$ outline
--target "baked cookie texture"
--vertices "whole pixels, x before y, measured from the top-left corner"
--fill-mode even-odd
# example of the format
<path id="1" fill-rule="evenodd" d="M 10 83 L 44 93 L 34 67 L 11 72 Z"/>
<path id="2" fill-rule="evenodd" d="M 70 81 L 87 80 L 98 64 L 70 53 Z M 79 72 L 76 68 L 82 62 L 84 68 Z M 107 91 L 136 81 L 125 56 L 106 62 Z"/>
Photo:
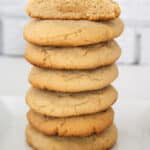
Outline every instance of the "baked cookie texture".
<path id="1" fill-rule="evenodd" d="M 101 90 L 92 91 L 90 92 L 72 93 L 68 93 L 54 92 L 36 89 L 34 88 L 30 88 L 26 96 L 26 101 L 28 105 L 33 111 L 43 115 L 54 117 L 66 117 L 83 115 L 96 113 L 107 109 L 112 106 L 111 105 L 115 103 L 118 97 L 118 94 L 116 90 L 111 86 L 109 86 Z"/>
<path id="2" fill-rule="evenodd" d="M 37 46 L 32 44 L 28 44 L 26 48 L 25 54 L 25 58 L 32 64 L 43 68 L 60 69 L 93 69 L 104 66 L 112 64 L 119 58 L 121 54 L 121 50 L 118 44 L 114 41 L 109 41 L 111 42 L 101 43 L 94 45 L 78 47 L 51 47 Z"/>
<path id="3" fill-rule="evenodd" d="M 102 42 L 108 41 L 114 39 L 114 38 L 119 36 L 123 31 L 124 26 L 122 21 L 118 18 L 117 19 L 109 21 L 96 21 L 98 22 L 83 20 L 74 21 L 76 20 L 31 20 L 25 27 L 24 32 L 24 36 L 27 41 L 31 43 L 36 45 L 47 46 L 61 46 L 59 47 L 66 46 L 81 46 L 95 44 Z"/>
<path id="4" fill-rule="evenodd" d="M 31 71 L 29 76 L 29 80 L 33 87 L 41 89 L 64 92 L 76 92 L 89 91 L 94 90 L 101 89 L 109 85 L 112 81 L 116 79 L 118 75 L 118 69 L 116 65 L 112 65 L 104 67 L 103 67 L 93 70 L 83 70 L 85 71 L 77 70 L 60 70 L 44 69 L 36 67 L 33 67 Z"/>
<path id="5" fill-rule="evenodd" d="M 108 20 L 117 18 L 120 14 L 121 11 L 119 5 L 115 2 L 111 0 L 29 0 L 29 2 L 27 6 L 26 11 L 28 15 L 34 18 L 47 19 L 71 19 L 84 20 L 82 19 L 91 20 Z"/>
<path id="6" fill-rule="evenodd" d="M 38 114 L 32 111 L 32 110 L 28 112 L 28 120 L 33 127 L 44 134 L 48 135 L 67 136 L 71 136 L 82 137 L 89 136 L 93 134 L 97 134 L 102 132 L 106 129 L 112 125 L 114 117 L 114 113 L 113 109 L 108 109 L 108 110 L 94 114 L 89 115 L 77 116 L 73 117 L 57 118 L 45 116 Z"/>
<path id="7" fill-rule="evenodd" d="M 117 139 L 117 130 L 115 126 L 116 125 L 113 125 L 103 132 L 103 133 L 95 135 L 97 134 L 87 137 L 67 137 L 49 136 L 43 135 L 43 134 L 39 132 L 29 125 L 26 130 L 27 141 L 29 145 L 33 148 L 37 150 L 53 150 L 51 149 L 60 150 L 70 150 L 70 148 L 73 150 L 107 150 L 112 147 L 116 143 Z"/>
<path id="8" fill-rule="evenodd" d="M 32 86 L 26 94 L 26 102 L 30 109 L 27 115 L 28 122 L 29 124 L 26 129 L 26 138 L 27 142 L 33 149 L 38 150 L 107 150 L 113 147 L 117 140 L 117 127 L 113 124 L 114 120 L 114 112 L 112 105 L 118 100 L 118 94 L 114 87 L 110 85 L 118 76 L 118 68 L 115 63 L 121 54 L 121 49 L 115 40 L 123 32 L 124 28 L 123 21 L 119 18 L 121 11 L 119 5 L 112 0 L 29 0 L 26 10 L 27 14 L 32 18 L 24 29 L 24 37 L 28 44 L 26 48 L 25 55 L 26 60 L 33 65 L 33 67 L 29 75 L 29 81 Z"/>

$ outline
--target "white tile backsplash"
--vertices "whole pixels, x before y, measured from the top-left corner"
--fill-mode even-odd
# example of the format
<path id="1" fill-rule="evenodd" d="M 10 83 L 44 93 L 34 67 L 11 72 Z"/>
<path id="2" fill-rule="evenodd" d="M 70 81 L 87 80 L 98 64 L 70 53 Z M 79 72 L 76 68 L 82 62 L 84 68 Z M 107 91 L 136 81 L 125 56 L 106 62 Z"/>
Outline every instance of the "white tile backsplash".
<path id="1" fill-rule="evenodd" d="M 148 6 L 145 5 L 143 7 L 142 5 L 142 10 L 140 14 L 139 15 L 140 21 L 150 21 L 150 5 L 146 5 Z"/>
<path id="2" fill-rule="evenodd" d="M 118 0 L 119 3 L 121 7 L 122 13 L 122 17 L 127 20 L 138 20 L 137 15 L 138 12 L 136 11 L 138 7 L 138 4 L 139 0 Z"/>
<path id="3" fill-rule="evenodd" d="M 23 5 L 28 2 L 26 1 L 28 0 L 0 0 L 0 5 L 3 6 L 1 5 L 5 6 L 14 5 L 14 6 L 19 5 Z"/>
<path id="4" fill-rule="evenodd" d="M 144 64 L 150 64 L 150 28 L 147 28 L 139 30 L 141 31 L 141 63 Z"/>
<path id="5" fill-rule="evenodd" d="M 121 57 L 119 61 L 121 63 L 125 63 L 129 64 L 134 63 L 135 59 L 134 61 L 135 46 L 135 31 L 133 27 L 125 27 L 124 33 L 123 33 L 121 37 L 117 39 L 118 43 L 119 43 L 121 48 L 122 48 L 122 53 Z"/>
<path id="6" fill-rule="evenodd" d="M 26 5 L 22 5 L 12 6 L 14 5 L 5 6 L 5 7 L 0 5 L 0 16 L 1 14 L 0 18 L 4 18 L 9 16 L 10 17 L 27 17 L 26 14 L 24 6 Z"/>
<path id="7" fill-rule="evenodd" d="M 27 20 L 25 18 L 5 17 L 2 22 L 3 26 L 3 45 L 2 50 L 3 54 L 10 55 L 22 55 L 24 52 L 25 46 L 25 42 L 23 38 L 23 29 L 25 24 Z"/>
<path id="8" fill-rule="evenodd" d="M 122 13 L 121 17 L 125 20 L 126 27 L 124 33 L 118 40 L 122 48 L 122 54 L 121 58 L 119 62 L 122 63 L 131 64 L 137 62 L 146 63 L 150 63 L 149 49 L 150 49 L 149 39 L 150 31 L 150 0 L 116 0 L 120 5 L 122 9 Z M 24 10 L 28 0 L 0 0 L 0 22 L 2 22 L 2 27 L 0 26 L 0 38 L 2 43 L 0 43 L 0 54 L 2 50 L 4 54 L 11 55 L 19 55 L 23 54 L 24 50 L 24 46 L 25 42 L 24 42 L 22 34 L 23 30 L 23 25 L 27 22 L 25 17 L 26 15 Z M 140 40 L 138 39 L 137 38 L 137 34 L 141 36 Z M 1 33 L 2 29 L 4 33 Z M 141 54 L 140 58 L 139 54 Z M 141 60 L 136 60 L 139 59 Z"/>

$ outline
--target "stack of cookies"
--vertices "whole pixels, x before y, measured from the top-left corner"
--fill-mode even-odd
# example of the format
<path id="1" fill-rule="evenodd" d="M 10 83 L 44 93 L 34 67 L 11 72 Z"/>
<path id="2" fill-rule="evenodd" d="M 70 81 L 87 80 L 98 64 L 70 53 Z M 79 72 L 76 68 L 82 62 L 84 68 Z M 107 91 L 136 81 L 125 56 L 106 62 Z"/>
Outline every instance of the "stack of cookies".
<path id="1" fill-rule="evenodd" d="M 117 101 L 117 91 L 110 84 L 118 77 L 118 70 L 115 64 L 116 60 L 120 57 L 121 51 L 119 46 L 113 39 L 119 36 L 123 30 L 123 22 L 119 19 L 120 11 L 119 5 L 111 0 L 29 0 L 27 11 L 28 15 L 36 19 L 32 19 L 25 28 L 24 32 L 24 36 L 28 43 L 25 54 L 26 59 L 32 64 L 34 65 L 29 76 L 29 80 L 32 86 L 27 93 L 26 100 L 30 110 L 27 115 L 29 123 L 26 130 L 27 142 L 33 149 L 42 150 L 106 150 L 110 148 L 116 143 L 117 137 L 117 130 L 114 124 L 114 112 L 111 106 Z"/>

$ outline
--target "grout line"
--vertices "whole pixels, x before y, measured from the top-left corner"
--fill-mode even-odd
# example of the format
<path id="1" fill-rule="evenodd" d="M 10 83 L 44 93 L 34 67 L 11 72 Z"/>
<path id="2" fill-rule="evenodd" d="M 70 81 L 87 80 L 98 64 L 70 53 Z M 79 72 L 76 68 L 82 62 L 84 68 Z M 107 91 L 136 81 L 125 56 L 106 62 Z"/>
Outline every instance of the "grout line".
<path id="1" fill-rule="evenodd" d="M 0 55 L 2 55 L 2 53 L 3 51 L 2 52 L 3 46 L 3 32 L 2 25 L 2 21 L 0 19 Z"/>
<path id="2" fill-rule="evenodd" d="M 135 59 L 134 63 L 135 65 L 139 65 L 141 61 L 141 34 L 139 33 L 138 32 L 135 36 L 135 41 L 134 46 L 135 44 L 134 53 L 134 61 Z"/>
<path id="3" fill-rule="evenodd" d="M 1 53 L 0 56 L 0 57 L 9 58 L 24 58 L 24 55 L 20 55 L 22 54 L 18 55 L 20 54 L 16 55 L 10 54 L 5 54 Z"/>

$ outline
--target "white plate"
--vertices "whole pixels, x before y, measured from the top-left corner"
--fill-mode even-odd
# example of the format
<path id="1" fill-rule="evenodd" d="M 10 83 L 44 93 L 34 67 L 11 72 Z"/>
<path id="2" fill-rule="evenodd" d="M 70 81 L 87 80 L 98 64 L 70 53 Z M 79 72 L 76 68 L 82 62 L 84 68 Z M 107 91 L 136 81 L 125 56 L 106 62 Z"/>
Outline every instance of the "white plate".
<path id="1" fill-rule="evenodd" d="M 126 101 L 120 100 L 116 106 L 115 105 L 116 115 L 116 123 L 119 130 L 119 139 L 117 145 L 112 149 L 115 150 L 148 150 L 150 146 L 150 101 L 142 100 L 144 101 L 133 101 L 135 100 L 130 101 Z M 26 145 L 24 132 L 26 124 L 27 124 L 26 119 L 27 105 L 26 107 L 25 101 L 23 97 L 0 97 L 0 150 L 30 150 L 30 148 Z"/>

